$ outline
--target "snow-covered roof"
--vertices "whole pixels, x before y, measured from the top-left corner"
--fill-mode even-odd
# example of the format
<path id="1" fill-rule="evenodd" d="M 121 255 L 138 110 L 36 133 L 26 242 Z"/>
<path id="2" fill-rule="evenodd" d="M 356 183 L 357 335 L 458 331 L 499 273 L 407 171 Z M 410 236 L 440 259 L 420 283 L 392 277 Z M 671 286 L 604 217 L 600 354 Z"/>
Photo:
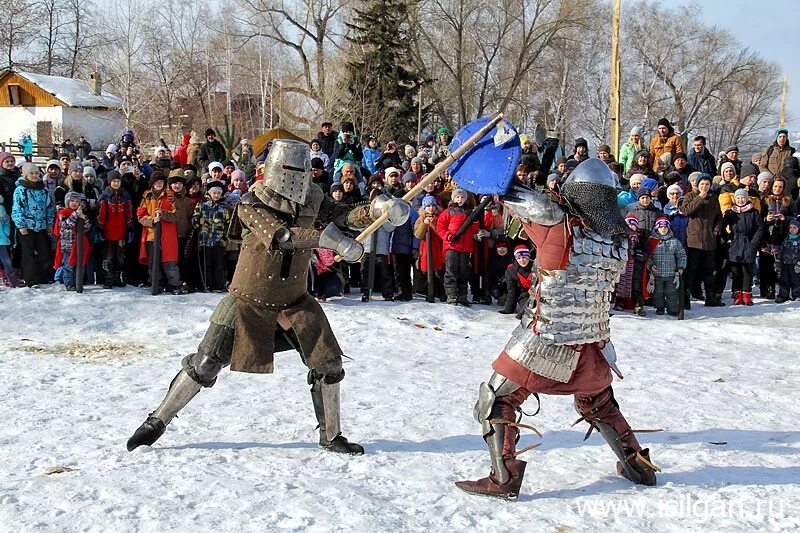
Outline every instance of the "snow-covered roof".
<path id="1" fill-rule="evenodd" d="M 17 74 L 49 93 L 69 106 L 74 107 L 109 108 L 117 108 L 122 107 L 123 103 L 122 99 L 103 90 L 101 95 L 95 95 L 88 83 L 84 80 L 63 77 L 53 76 L 17 71 Z"/>

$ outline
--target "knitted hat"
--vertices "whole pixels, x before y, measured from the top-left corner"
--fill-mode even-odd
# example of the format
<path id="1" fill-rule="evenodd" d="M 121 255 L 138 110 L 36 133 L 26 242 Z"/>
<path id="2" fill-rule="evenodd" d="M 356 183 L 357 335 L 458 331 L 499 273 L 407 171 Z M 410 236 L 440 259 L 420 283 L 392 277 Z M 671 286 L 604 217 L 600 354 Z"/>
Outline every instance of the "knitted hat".
<path id="1" fill-rule="evenodd" d="M 451 195 L 451 199 L 453 199 L 458 196 L 464 197 L 465 202 L 468 198 L 467 192 L 464 189 L 460 188 L 455 188 L 454 190 L 453 188 Z"/>
<path id="2" fill-rule="evenodd" d="M 73 161 L 69 163 L 68 172 L 78 171 L 83 172 L 83 165 L 78 161 Z"/>
<path id="3" fill-rule="evenodd" d="M 53 166 L 54 166 L 59 169 L 60 169 L 60 164 L 58 160 L 54 159 L 48 161 L 46 166 L 45 168 L 46 170 Z"/>
<path id="4" fill-rule="evenodd" d="M 317 157 L 315 157 L 311 159 L 311 168 L 313 169 L 317 169 L 321 170 L 324 169 L 324 163 L 322 159 Z"/>
<path id="5" fill-rule="evenodd" d="M 231 174 L 231 181 L 232 181 L 236 179 L 246 180 L 246 174 L 240 169 L 235 169 Z"/>
<path id="6" fill-rule="evenodd" d="M 610 153 L 611 151 L 610 146 L 606 144 L 602 144 L 598 146 L 598 154 L 599 152 L 603 152 Z"/>
<path id="7" fill-rule="evenodd" d="M 167 178 L 166 176 L 163 172 L 159 171 L 155 171 L 150 175 L 149 182 L 150 186 L 152 187 L 155 183 L 159 181 L 164 181 L 166 184 Z"/>
<path id="8" fill-rule="evenodd" d="M 784 134 L 788 136 L 788 130 L 784 128 L 779 128 L 776 132 L 775 137 L 777 138 L 780 134 Z"/>
<path id="9" fill-rule="evenodd" d="M 668 119 L 666 118 L 662 118 L 658 120 L 657 126 L 667 126 L 665 127 L 671 128 L 671 125 Z"/>
<path id="10" fill-rule="evenodd" d="M 416 178 L 416 174 L 412 172 L 408 172 L 402 177 L 402 182 L 404 185 L 408 183 L 416 183 L 417 179 Z"/>
<path id="11" fill-rule="evenodd" d="M 116 170 L 111 169 L 113 170 L 108 171 L 105 178 L 107 183 L 111 184 L 110 183 L 115 180 L 121 180 L 121 176 L 119 172 Z"/>
<path id="12" fill-rule="evenodd" d="M 662 216 L 656 219 L 654 226 L 656 229 L 660 227 L 665 227 L 670 228 L 670 222 L 668 218 L 664 216 Z"/>
<path id="13" fill-rule="evenodd" d="M 724 177 L 724 171 L 728 168 L 729 168 L 734 171 L 734 175 L 735 173 L 735 167 L 733 163 L 728 161 L 725 161 L 720 167 L 720 175 Z"/>
<path id="14" fill-rule="evenodd" d="M 760 173 L 759 173 L 757 177 L 757 184 L 760 184 L 759 185 L 764 181 L 769 181 L 773 180 L 774 176 L 769 172 L 765 171 Z"/>
<path id="15" fill-rule="evenodd" d="M 758 168 L 751 163 L 747 162 L 742 164 L 740 174 L 741 177 L 747 176 L 751 176 L 751 175 L 755 176 L 759 174 Z"/>
<path id="16" fill-rule="evenodd" d="M 65 206 L 69 206 L 69 203 L 74 200 L 80 202 L 82 198 L 81 199 L 81 194 L 73 191 L 72 191 L 65 193 L 64 202 Z"/>
<path id="17" fill-rule="evenodd" d="M 424 208 L 428 207 L 432 205 L 437 205 L 436 197 L 433 195 L 427 195 L 423 197 L 422 202 L 422 207 Z"/>
<path id="18" fill-rule="evenodd" d="M 637 152 L 635 158 L 637 159 L 640 157 L 645 157 L 649 158 L 649 152 L 646 150 L 641 150 Z"/>
<path id="19" fill-rule="evenodd" d="M 222 164 L 223 163 L 217 162 L 216 161 L 211 163 L 208 165 L 208 169 L 209 175 L 212 171 L 212 170 L 216 168 L 216 169 L 223 170 L 224 168 Z"/>
<path id="20" fill-rule="evenodd" d="M 523 244 L 519 244 L 514 249 L 514 258 L 526 257 L 530 257 L 531 253 L 529 248 Z"/>
<path id="21" fill-rule="evenodd" d="M 749 199 L 749 195 L 747 190 L 743 188 L 741 188 L 736 190 L 734 194 L 734 198 L 741 197 L 743 197 Z"/>
<path id="22" fill-rule="evenodd" d="M 800 218 L 796 217 L 792 217 L 789 221 L 789 226 L 794 226 L 799 229 L 800 229 Z"/>
<path id="23" fill-rule="evenodd" d="M 637 228 L 637 230 L 640 226 L 638 219 L 635 214 L 628 214 L 625 218 L 625 220 L 626 224 L 631 225 Z"/>
<path id="24" fill-rule="evenodd" d="M 667 194 L 668 196 L 675 192 L 677 192 L 680 197 L 683 193 L 681 186 L 677 184 L 672 184 L 674 185 L 670 185 L 667 189 Z"/>
<path id="25" fill-rule="evenodd" d="M 569 159 L 566 164 L 567 169 L 572 170 L 574 170 L 580 163 L 581 162 L 576 159 Z"/>
<path id="26" fill-rule="evenodd" d="M 634 126 L 630 131 L 630 136 L 632 136 L 636 135 L 641 136 L 642 132 L 642 128 L 639 126 Z"/>
<path id="27" fill-rule="evenodd" d="M 392 166 L 390 166 L 384 170 L 384 176 L 388 177 L 391 174 L 397 174 L 399 177 L 402 173 L 402 170 L 396 167 Z M 416 175 L 412 172 L 410 173 L 414 176 L 415 181 L 416 179 Z"/>
<path id="28" fill-rule="evenodd" d="M 563 156 L 562 156 L 558 158 L 556 162 L 556 166 L 557 166 L 563 163 L 564 164 L 568 163 L 567 162 L 567 158 Z"/>
<path id="29" fill-rule="evenodd" d="M 215 189 L 222 193 L 224 192 L 224 185 L 221 181 L 215 180 L 207 182 L 206 187 L 207 192 L 210 193 Z"/>
<path id="30" fill-rule="evenodd" d="M 713 182 L 712 178 L 709 174 L 705 173 L 700 173 L 700 174 L 697 178 L 697 184 L 699 185 L 701 181 L 707 180 L 705 181 Z"/>
<path id="31" fill-rule="evenodd" d="M 508 247 L 508 242 L 505 238 L 501 237 L 500 237 L 495 240 L 495 249 L 499 248 L 503 248 L 507 249 Z"/>
<path id="32" fill-rule="evenodd" d="M 637 200 L 642 197 L 650 197 L 651 195 L 651 190 L 643 186 L 641 186 L 636 192 L 636 196 Z"/>
<path id="33" fill-rule="evenodd" d="M 422 161 L 419 156 L 415 156 L 417 157 L 412 158 L 410 162 L 410 164 L 416 164 L 414 163 L 421 165 L 422 163 Z"/>
<path id="34" fill-rule="evenodd" d="M 725 148 L 724 153 L 726 154 L 729 152 L 739 152 L 739 150 L 738 146 L 734 145 L 728 146 L 730 147 Z"/>
<path id="35" fill-rule="evenodd" d="M 29 174 L 39 174 L 40 170 L 38 166 L 33 163 L 25 163 L 22 167 L 21 172 L 22 176 L 26 176 Z"/>
<path id="36" fill-rule="evenodd" d="M 106 150 L 106 153 L 110 153 L 115 154 L 117 153 L 118 149 L 117 145 L 113 144 L 109 144 Z"/>
<path id="37" fill-rule="evenodd" d="M 330 186 L 330 192 L 331 194 L 337 191 L 342 192 L 344 192 L 344 189 L 341 183 L 335 183 Z"/>
<path id="38" fill-rule="evenodd" d="M 446 127 L 442 126 L 437 129 L 437 137 L 444 133 L 445 134 L 450 135 L 450 130 Z"/>
<path id="39" fill-rule="evenodd" d="M 669 152 L 667 152 L 659 156 L 659 160 L 665 164 L 666 165 L 670 165 L 672 161 L 672 154 Z"/>
<path id="40" fill-rule="evenodd" d="M 83 167 L 83 172 L 84 176 L 90 176 L 96 178 L 97 176 L 96 172 L 94 168 L 90 166 L 87 166 Z"/>
<path id="41" fill-rule="evenodd" d="M 634 173 L 629 179 L 629 183 L 632 183 L 631 184 L 635 181 L 636 181 L 641 185 L 644 179 L 644 175 L 640 173 Z"/>
<path id="42" fill-rule="evenodd" d="M 213 128 L 209 128 L 205 130 L 205 137 L 214 136 L 216 136 L 216 133 L 214 129 Z"/>
<path id="43" fill-rule="evenodd" d="M 642 189 L 646 189 L 651 192 L 657 188 L 658 187 L 658 183 L 656 179 L 651 178 L 647 178 L 643 179 L 640 186 Z"/>
<path id="44" fill-rule="evenodd" d="M 679 160 L 677 159 L 682 159 L 686 161 L 688 160 L 687 155 L 683 152 L 677 152 L 674 157 L 673 160 L 673 162 Z"/>

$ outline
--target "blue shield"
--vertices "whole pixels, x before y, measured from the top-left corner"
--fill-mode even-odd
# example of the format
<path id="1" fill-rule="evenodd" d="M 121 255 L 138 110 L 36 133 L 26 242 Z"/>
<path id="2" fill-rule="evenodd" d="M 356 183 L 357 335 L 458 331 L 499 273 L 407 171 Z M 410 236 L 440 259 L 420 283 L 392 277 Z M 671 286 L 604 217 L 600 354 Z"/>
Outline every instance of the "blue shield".
<path id="1" fill-rule="evenodd" d="M 514 133 L 513 137 L 501 145 L 496 147 L 494 137 L 497 132 L 497 127 L 488 132 L 483 138 L 449 167 L 449 173 L 459 187 L 476 194 L 504 194 L 508 188 L 514 176 L 519 162 L 521 149 L 519 136 L 514 126 L 507 120 L 503 120 L 498 127 L 504 126 Z M 449 146 L 450 153 L 454 152 L 463 142 L 476 133 L 492 119 L 480 118 L 466 125 L 457 132 Z"/>

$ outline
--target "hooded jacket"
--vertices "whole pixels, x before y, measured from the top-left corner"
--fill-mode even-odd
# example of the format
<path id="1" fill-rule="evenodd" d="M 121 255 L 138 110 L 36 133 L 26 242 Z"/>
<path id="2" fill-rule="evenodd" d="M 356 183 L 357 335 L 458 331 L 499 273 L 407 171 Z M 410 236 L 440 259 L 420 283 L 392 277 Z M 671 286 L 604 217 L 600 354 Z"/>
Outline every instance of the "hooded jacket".
<path id="1" fill-rule="evenodd" d="M 42 180 L 32 182 L 24 178 L 19 178 L 16 183 L 17 187 L 14 191 L 11 217 L 17 229 L 25 229 L 36 232 L 53 228 L 56 212 L 54 201 Z"/>

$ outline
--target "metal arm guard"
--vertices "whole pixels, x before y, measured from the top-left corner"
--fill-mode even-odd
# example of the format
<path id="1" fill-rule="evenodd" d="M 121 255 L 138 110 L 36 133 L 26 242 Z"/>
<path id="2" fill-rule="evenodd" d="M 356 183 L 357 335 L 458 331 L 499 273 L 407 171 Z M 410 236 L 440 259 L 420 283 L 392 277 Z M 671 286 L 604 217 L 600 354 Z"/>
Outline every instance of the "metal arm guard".
<path id="1" fill-rule="evenodd" d="M 526 223 L 540 224 L 546 226 L 552 226 L 564 220 L 566 213 L 552 196 L 534 191 L 518 185 L 512 185 L 502 198 L 503 204 L 510 210 L 511 214 Z"/>

